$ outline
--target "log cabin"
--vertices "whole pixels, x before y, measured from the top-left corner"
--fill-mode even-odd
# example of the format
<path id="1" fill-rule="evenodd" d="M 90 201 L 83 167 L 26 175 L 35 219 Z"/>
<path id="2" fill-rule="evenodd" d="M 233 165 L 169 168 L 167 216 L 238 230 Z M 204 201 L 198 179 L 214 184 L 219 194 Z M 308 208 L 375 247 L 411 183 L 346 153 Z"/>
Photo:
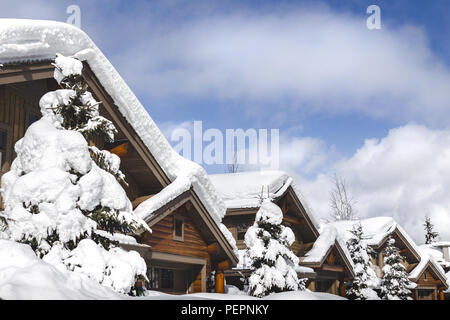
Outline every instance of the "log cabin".
<path id="1" fill-rule="evenodd" d="M 100 114 L 113 122 L 118 131 L 113 145 L 103 145 L 96 141 L 88 142 L 118 155 L 121 160 L 121 170 L 125 175 L 127 184 L 123 186 L 134 207 L 154 231 L 138 235 L 138 243 L 123 243 L 122 248 L 139 251 L 147 263 L 150 289 L 173 293 L 206 292 L 207 280 L 214 270 L 216 275 L 216 292 L 224 292 L 223 271 L 237 265 L 237 259 L 234 241 L 220 221 L 227 210 L 202 168 L 177 154 L 170 145 L 139 101 L 112 65 L 87 35 L 76 27 L 60 22 L 11 19 L 1 19 L 0 82 L 0 176 L 8 171 L 15 156 L 14 145 L 24 134 L 28 126 L 41 117 L 39 101 L 44 93 L 59 88 L 54 78 L 54 68 L 52 61 L 58 53 L 68 56 L 74 56 L 83 62 L 83 77 L 96 100 L 101 101 Z"/>
<path id="2" fill-rule="evenodd" d="M 323 239 L 318 230 L 318 224 L 311 213 L 306 201 L 287 173 L 280 171 L 256 171 L 254 172 L 246 172 L 210 175 L 211 180 L 219 192 L 227 207 L 227 212 L 223 222 L 235 239 L 239 250 L 239 262 L 237 267 L 226 272 L 227 283 L 241 288 L 245 285 L 242 280 L 250 275 L 251 271 L 248 259 L 245 254 L 246 245 L 243 238 L 249 226 L 253 225 L 257 211 L 259 210 L 261 197 L 267 193 L 281 209 L 283 213 L 283 225 L 290 227 L 293 231 L 296 238 L 290 249 L 300 258 L 300 266 L 297 266 L 297 273 L 299 277 L 308 279 L 307 284 L 312 291 L 325 292 L 344 296 L 343 286 L 346 281 L 354 276 L 352 264 L 345 247 L 336 241 L 323 252 L 319 261 L 307 261 L 302 259 L 314 248 L 315 243 Z"/>
<path id="3" fill-rule="evenodd" d="M 345 296 L 346 283 L 353 278 L 355 275 L 353 262 L 345 244 L 339 236 L 337 229 L 330 225 L 322 228 L 320 235 L 314 243 L 313 247 L 306 254 L 300 258 L 300 265 L 312 268 L 316 274 L 315 279 L 309 283 L 308 288 L 313 291 L 320 292 L 325 292 L 337 295 Z"/>
<path id="4" fill-rule="evenodd" d="M 391 217 L 378 217 L 354 221 L 344 221 L 331 223 L 338 231 L 343 239 L 348 239 L 353 224 L 357 223 L 361 223 L 364 235 L 364 241 L 373 249 L 374 254 L 371 260 L 371 267 L 380 279 L 383 275 L 382 269 L 384 265 L 383 253 L 388 237 L 392 236 L 404 259 L 403 264 L 406 270 L 409 274 L 409 279 L 417 285 L 412 291 L 412 298 L 416 300 L 431 300 L 444 299 L 444 293 L 448 288 L 445 272 L 436 260 L 426 251 L 417 246 L 413 240 L 399 224 Z"/>

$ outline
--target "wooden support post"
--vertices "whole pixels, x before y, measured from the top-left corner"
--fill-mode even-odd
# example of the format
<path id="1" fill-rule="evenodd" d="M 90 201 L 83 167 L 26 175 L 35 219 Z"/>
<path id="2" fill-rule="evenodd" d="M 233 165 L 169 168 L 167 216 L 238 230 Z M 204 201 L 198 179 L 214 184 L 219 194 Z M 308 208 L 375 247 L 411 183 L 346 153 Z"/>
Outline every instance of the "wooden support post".
<path id="1" fill-rule="evenodd" d="M 220 270 L 216 272 L 215 281 L 215 292 L 218 293 L 225 293 L 224 275 L 223 271 L 221 270 Z"/>
<path id="2" fill-rule="evenodd" d="M 444 293 L 444 291 L 442 290 L 439 291 L 440 300 L 445 300 Z"/>
<path id="3" fill-rule="evenodd" d="M 339 282 L 340 296 L 345 297 L 346 295 L 345 286 L 345 282 L 344 280 L 340 280 Z"/>

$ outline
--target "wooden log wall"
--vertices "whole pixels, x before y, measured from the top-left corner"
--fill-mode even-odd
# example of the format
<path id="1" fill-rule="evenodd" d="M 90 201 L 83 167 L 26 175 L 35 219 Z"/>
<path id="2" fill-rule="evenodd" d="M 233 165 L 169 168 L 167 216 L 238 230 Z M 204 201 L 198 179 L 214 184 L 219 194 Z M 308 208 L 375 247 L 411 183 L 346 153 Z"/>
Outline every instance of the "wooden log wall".
<path id="1" fill-rule="evenodd" d="M 204 259 L 206 260 L 206 275 L 210 274 L 211 270 L 211 258 L 208 252 L 208 246 L 199 233 L 189 213 L 182 207 L 170 214 L 152 226 L 151 225 L 152 233 L 150 234 L 146 233 L 141 241 L 141 243 L 149 244 L 152 248 L 152 251 Z M 184 221 L 184 241 L 174 240 L 174 215 L 181 217 Z M 194 282 L 193 284 L 195 292 L 201 292 L 202 275 L 200 267 L 198 270 L 193 270 Z"/>
<path id="2" fill-rule="evenodd" d="M 5 172 L 9 171 L 12 161 L 16 156 L 14 149 L 15 143 L 24 136 L 28 123 L 28 119 L 31 113 L 36 115 L 40 115 L 38 100 L 28 98 L 13 89 L 3 85 L 0 88 L 0 130 L 5 131 L 6 133 L 6 144 L 7 148 L 6 153 L 2 155 L 4 160 L 0 172 L 0 178 Z M 3 202 L 0 196 L 0 209 L 3 208 Z"/>

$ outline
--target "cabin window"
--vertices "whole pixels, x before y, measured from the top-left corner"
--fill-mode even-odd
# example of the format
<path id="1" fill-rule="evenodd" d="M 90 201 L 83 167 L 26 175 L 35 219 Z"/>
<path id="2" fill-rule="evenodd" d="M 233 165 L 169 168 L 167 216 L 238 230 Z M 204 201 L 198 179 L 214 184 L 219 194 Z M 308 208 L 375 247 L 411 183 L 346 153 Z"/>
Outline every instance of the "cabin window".
<path id="1" fill-rule="evenodd" d="M 418 300 L 433 300 L 433 296 L 434 290 L 432 289 L 419 289 L 418 291 L 417 289 Z"/>
<path id="2" fill-rule="evenodd" d="M 427 274 L 425 271 L 424 276 L 424 281 L 427 281 Z"/>
<path id="3" fill-rule="evenodd" d="M 184 220 L 182 217 L 174 216 L 174 240 L 180 241 L 184 241 Z"/>
<path id="4" fill-rule="evenodd" d="M 332 288 L 334 281 L 334 280 L 329 279 L 331 280 L 326 279 L 328 280 L 316 280 L 315 285 L 315 290 L 318 292 L 326 292 L 331 293 Z"/>
<path id="5" fill-rule="evenodd" d="M 245 240 L 245 235 L 248 229 L 248 225 L 244 223 L 240 223 L 242 224 L 238 224 L 236 228 L 237 234 L 237 240 L 241 240 L 241 241 Z"/>
<path id="6" fill-rule="evenodd" d="M 161 288 L 164 289 L 170 289 L 174 288 L 174 271 L 169 269 L 160 269 L 161 277 Z"/>
<path id="7" fill-rule="evenodd" d="M 28 112 L 28 114 L 26 120 L 26 128 L 27 128 L 32 124 L 40 119 L 42 117 L 38 114 L 33 112 Z"/>
<path id="8" fill-rule="evenodd" d="M 6 156 L 7 140 L 7 131 L 5 130 L 0 129 L 0 172 L 3 165 L 6 160 Z"/>
<path id="9" fill-rule="evenodd" d="M 149 267 L 147 273 L 149 281 L 148 284 L 148 288 L 151 289 L 173 289 L 174 287 L 174 270 L 161 268 Z"/>
<path id="10" fill-rule="evenodd" d="M 148 285 L 149 289 L 159 289 L 159 270 L 158 268 L 150 267 L 149 269 L 148 267 L 147 275 L 149 280 Z"/>

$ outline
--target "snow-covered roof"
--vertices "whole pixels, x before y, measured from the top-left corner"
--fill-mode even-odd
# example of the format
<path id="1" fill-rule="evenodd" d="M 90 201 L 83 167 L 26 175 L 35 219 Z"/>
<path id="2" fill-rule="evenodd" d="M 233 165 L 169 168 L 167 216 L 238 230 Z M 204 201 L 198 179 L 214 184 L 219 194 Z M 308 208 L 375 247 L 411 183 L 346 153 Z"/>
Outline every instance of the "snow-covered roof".
<path id="1" fill-rule="evenodd" d="M 210 175 L 210 179 L 215 186 L 228 209 L 249 208 L 259 208 L 261 204 L 260 201 L 262 191 L 264 187 L 264 195 L 267 196 L 267 187 L 269 190 L 269 196 L 273 199 L 278 198 L 285 194 L 289 187 L 292 187 L 295 193 L 301 202 L 311 220 L 317 228 L 318 224 L 307 201 L 296 185 L 291 176 L 284 171 L 268 170 L 266 171 L 253 171 Z"/>
<path id="2" fill-rule="evenodd" d="M 328 225 L 332 225 L 337 228 L 342 238 L 346 241 L 352 236 L 350 232 L 354 224 L 361 224 L 364 233 L 363 238 L 366 243 L 371 246 L 380 246 L 387 238 L 391 234 L 396 230 L 397 230 L 406 241 L 413 251 L 413 254 L 419 257 L 419 248 L 405 230 L 391 217 L 372 217 L 374 218 L 340 221 L 328 223 Z"/>
<path id="3" fill-rule="evenodd" d="M 119 110 L 139 136 L 172 183 L 178 178 L 190 181 L 193 189 L 215 222 L 220 226 L 221 221 L 226 212 L 226 207 L 224 203 L 202 167 L 180 156 L 171 146 L 143 106 L 113 66 L 89 37 L 83 31 L 72 25 L 60 22 L 41 20 L 9 19 L 0 19 L 0 64 L 27 63 L 53 60 L 58 52 L 66 56 L 73 56 L 82 61 L 86 61 L 106 91 L 112 98 Z M 152 213 L 144 210 L 138 210 L 142 218 Z M 184 188 L 186 184 L 176 183 L 177 187 Z M 153 203 L 150 207 L 153 211 L 157 206 Z M 172 195 L 174 190 L 170 190 Z"/>
<path id="4" fill-rule="evenodd" d="M 300 259 L 300 264 L 322 264 L 331 248 L 335 245 L 339 246 L 352 270 L 352 272 L 354 268 L 354 264 L 349 251 L 348 250 L 344 240 L 336 228 L 332 225 L 326 225 L 320 230 L 320 234 L 318 238 L 314 243 L 312 248 Z"/>
<path id="5" fill-rule="evenodd" d="M 436 241 L 438 242 L 433 242 L 432 245 L 434 247 L 450 247 L 450 241 Z"/>
<path id="6" fill-rule="evenodd" d="M 367 244 L 372 246 L 376 246 L 382 243 L 386 238 L 389 235 L 394 231 L 397 226 L 397 224 L 393 218 L 389 217 L 376 217 L 372 218 L 357 220 L 349 220 L 332 222 L 322 225 L 333 225 L 338 231 L 345 241 L 346 241 L 352 237 L 351 231 L 354 224 L 362 224 L 363 233 L 363 237 Z"/>
<path id="7" fill-rule="evenodd" d="M 433 249 L 428 245 L 418 247 L 405 230 L 391 217 L 376 217 L 366 219 L 345 221 L 340 221 L 324 224 L 322 228 L 332 226 L 336 228 L 344 243 L 352 236 L 350 232 L 354 224 L 361 224 L 364 232 L 363 239 L 369 245 L 374 246 L 378 246 L 384 242 L 386 238 L 396 230 L 404 237 L 410 247 L 419 258 L 419 263 L 410 273 L 410 278 L 416 280 L 420 275 L 429 263 L 434 266 L 440 275 L 445 279 L 445 272 L 439 264 L 436 258 L 442 257 L 442 253 L 438 250 Z"/>
<path id="8" fill-rule="evenodd" d="M 135 208 L 134 213 L 146 221 L 153 217 L 154 213 L 160 208 L 190 189 L 191 185 L 191 181 L 185 177 L 180 177 L 176 179 L 161 191 L 159 193 L 144 201 Z"/>
<path id="9" fill-rule="evenodd" d="M 421 253 L 425 253 L 432 257 L 437 263 L 443 267 L 450 267 L 450 261 L 445 260 L 442 250 L 438 249 L 441 246 L 435 246 L 435 242 L 431 244 L 427 244 L 421 245 L 420 244 L 419 249 Z"/>
<path id="10" fill-rule="evenodd" d="M 413 280 L 417 280 L 421 275 L 428 265 L 432 266 L 436 269 L 438 276 L 440 276 L 442 280 L 448 288 L 450 285 L 450 279 L 447 279 L 444 269 L 440 265 L 435 258 L 436 254 L 435 250 L 433 250 L 426 246 L 420 246 L 419 249 L 419 253 L 421 257 L 419 264 L 410 272 L 409 278 Z"/>

